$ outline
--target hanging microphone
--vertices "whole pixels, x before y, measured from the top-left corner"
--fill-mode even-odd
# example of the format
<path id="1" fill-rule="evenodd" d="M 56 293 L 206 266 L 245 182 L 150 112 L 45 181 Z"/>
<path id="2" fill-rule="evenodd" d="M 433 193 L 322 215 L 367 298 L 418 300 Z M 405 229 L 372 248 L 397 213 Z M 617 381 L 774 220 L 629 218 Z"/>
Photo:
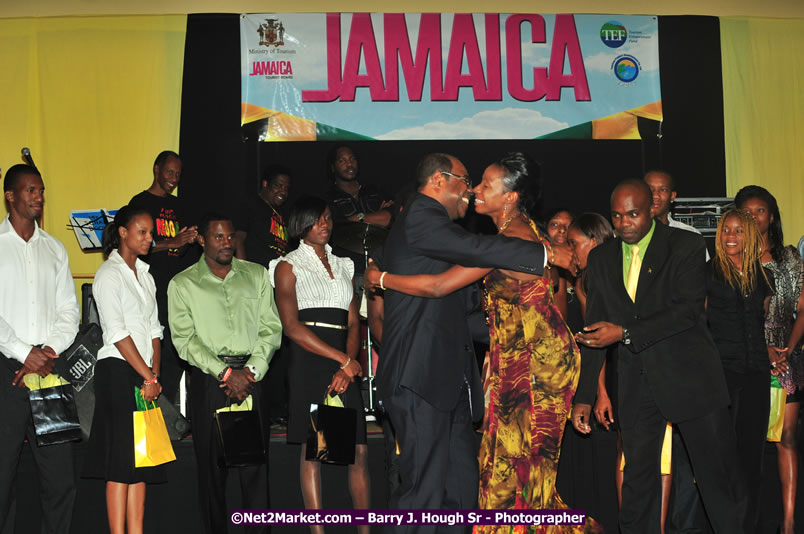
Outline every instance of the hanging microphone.
<path id="1" fill-rule="evenodd" d="M 30 150 L 28 147 L 24 147 L 21 149 L 21 153 L 23 157 L 29 166 L 36 168 L 36 166 L 31 155 Z"/>

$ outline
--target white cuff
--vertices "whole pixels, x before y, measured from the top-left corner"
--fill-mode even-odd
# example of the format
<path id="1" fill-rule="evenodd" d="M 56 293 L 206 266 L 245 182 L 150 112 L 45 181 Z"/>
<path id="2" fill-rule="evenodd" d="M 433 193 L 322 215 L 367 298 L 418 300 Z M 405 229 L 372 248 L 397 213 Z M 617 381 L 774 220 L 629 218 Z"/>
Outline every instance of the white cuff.
<path id="1" fill-rule="evenodd" d="M 6 354 L 7 357 L 12 358 L 24 364 L 26 359 L 33 347 L 32 345 L 19 341 L 17 342 L 14 342 L 10 349 L 10 354 Z"/>

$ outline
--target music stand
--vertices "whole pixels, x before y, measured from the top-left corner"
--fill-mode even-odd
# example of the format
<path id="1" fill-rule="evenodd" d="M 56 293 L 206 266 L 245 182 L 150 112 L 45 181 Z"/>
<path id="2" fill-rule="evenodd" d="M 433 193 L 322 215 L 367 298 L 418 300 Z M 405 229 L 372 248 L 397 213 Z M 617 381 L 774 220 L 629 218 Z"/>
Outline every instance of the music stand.
<path id="1" fill-rule="evenodd" d="M 113 220 L 115 215 L 120 210 L 94 209 L 84 210 L 71 211 L 70 218 L 70 223 L 66 226 L 73 229 L 80 247 L 84 251 L 100 251 L 102 248 L 102 233 L 107 224 Z"/>

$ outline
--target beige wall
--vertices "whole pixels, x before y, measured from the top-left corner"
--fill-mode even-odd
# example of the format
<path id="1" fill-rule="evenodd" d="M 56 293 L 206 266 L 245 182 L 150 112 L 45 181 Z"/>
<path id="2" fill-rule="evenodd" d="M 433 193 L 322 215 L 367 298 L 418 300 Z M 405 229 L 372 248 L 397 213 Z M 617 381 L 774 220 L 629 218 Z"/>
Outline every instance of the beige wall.
<path id="1" fill-rule="evenodd" d="M 604 4 L 597 0 L 544 0 L 537 2 L 530 0 L 508 0 L 492 4 L 485 0 L 444 1 L 408 0 L 403 3 L 387 1 L 359 0 L 342 1 L 304 0 L 300 2 L 266 2 L 262 0 L 236 0 L 223 3 L 219 0 L 105 0 L 3 0 L 0 4 L 0 18 L 83 15 L 178 14 L 227 12 L 231 13 L 248 12 L 260 13 L 272 9 L 282 12 L 364 11 L 399 11 L 403 5 L 406 12 L 503 12 L 576 13 L 601 13 L 627 14 L 747 16 L 791 18 L 804 18 L 804 0 L 674 0 L 658 4 L 637 0 L 612 0 Z"/>

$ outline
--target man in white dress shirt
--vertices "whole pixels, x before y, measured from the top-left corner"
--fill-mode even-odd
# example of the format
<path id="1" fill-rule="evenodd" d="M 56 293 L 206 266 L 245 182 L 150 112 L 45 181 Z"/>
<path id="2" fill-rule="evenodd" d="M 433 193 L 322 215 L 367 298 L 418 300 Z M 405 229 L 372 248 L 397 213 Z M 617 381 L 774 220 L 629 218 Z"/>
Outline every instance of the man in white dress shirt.
<path id="1" fill-rule="evenodd" d="M 43 529 L 47 533 L 69 533 L 75 492 L 75 481 L 72 448 L 70 444 L 37 447 L 32 421 L 27 389 L 22 379 L 25 374 L 34 373 L 43 377 L 52 372 L 57 355 L 69 347 L 77 334 L 79 322 L 79 310 L 65 247 L 62 243 L 39 228 L 36 219 L 41 216 L 44 203 L 44 185 L 38 169 L 27 165 L 15 165 L 7 171 L 4 181 L 4 194 L 10 214 L 0 223 L 0 340 L 0 396 L 3 403 L 0 416 L 0 531 L 6 522 L 12 498 L 12 488 L 24 440 L 28 439 L 39 474 Z"/>

